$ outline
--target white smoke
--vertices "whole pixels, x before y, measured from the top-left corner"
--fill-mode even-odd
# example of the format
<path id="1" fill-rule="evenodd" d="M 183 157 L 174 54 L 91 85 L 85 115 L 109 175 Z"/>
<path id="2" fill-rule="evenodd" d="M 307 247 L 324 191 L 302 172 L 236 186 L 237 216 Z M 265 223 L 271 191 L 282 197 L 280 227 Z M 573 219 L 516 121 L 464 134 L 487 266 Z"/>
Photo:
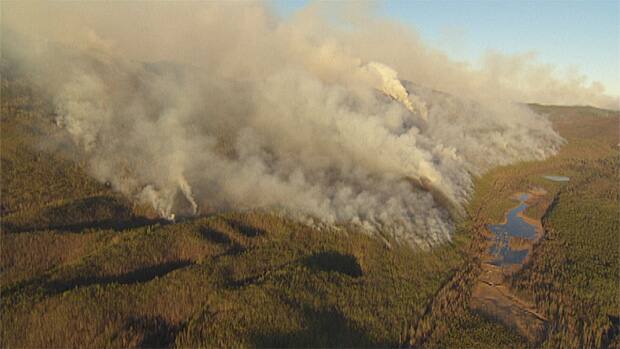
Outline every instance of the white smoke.
<path id="1" fill-rule="evenodd" d="M 363 68 L 370 74 L 377 74 L 380 79 L 380 84 L 375 87 L 402 104 L 412 113 L 417 113 L 426 121 L 428 117 L 428 112 L 425 104 L 421 99 L 414 95 L 410 95 L 398 78 L 397 72 L 391 68 L 383 64 L 376 62 L 370 62 Z M 416 106 L 414 109 L 414 102 Z"/>
<path id="2" fill-rule="evenodd" d="M 137 51 L 143 55 L 114 46 L 116 37 L 99 38 L 89 31 L 85 42 L 72 37 L 62 45 L 28 43 L 3 31 L 3 51 L 15 60 L 52 96 L 56 111 L 56 122 L 66 131 L 90 166 L 92 175 L 139 202 L 150 204 L 163 217 L 200 214 L 225 209 L 278 209 L 300 219 L 317 219 L 326 223 L 354 224 L 423 246 L 449 239 L 454 215 L 472 192 L 472 177 L 494 166 L 521 160 L 541 159 L 554 153 L 562 142 L 547 120 L 508 100 L 482 93 L 463 93 L 468 98 L 437 92 L 421 82 L 409 82 L 415 75 L 399 76 L 399 72 L 372 55 L 364 56 L 365 47 L 310 13 L 289 22 L 277 22 L 262 6 L 235 6 L 232 13 L 223 5 L 208 4 L 198 18 L 186 17 L 196 35 L 190 39 L 183 36 Z M 411 70 L 428 61 L 419 53 L 400 62 Z M 153 49 L 160 50 L 171 45 L 167 62 L 150 60 Z M 134 44 L 137 48 L 149 40 L 147 36 Z M 118 15 L 115 24 L 122 26 L 122 15 Z M 171 38 L 170 33 L 162 31 L 161 38 Z M 446 82 L 446 76 L 437 76 L 438 81 Z M 451 89 L 458 90 L 459 81 Z"/>

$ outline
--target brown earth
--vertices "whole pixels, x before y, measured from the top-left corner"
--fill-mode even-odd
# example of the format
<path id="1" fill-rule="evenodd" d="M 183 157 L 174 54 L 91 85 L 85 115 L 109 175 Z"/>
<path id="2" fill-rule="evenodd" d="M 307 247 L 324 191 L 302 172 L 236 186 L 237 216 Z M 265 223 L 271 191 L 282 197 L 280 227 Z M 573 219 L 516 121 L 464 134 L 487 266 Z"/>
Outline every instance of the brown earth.
<path id="1" fill-rule="evenodd" d="M 487 230 L 485 231 L 486 241 L 486 247 L 482 255 L 481 272 L 474 286 L 469 304 L 470 309 L 498 321 L 515 330 L 530 341 L 536 343 L 544 340 L 545 336 L 547 319 L 529 302 L 520 298 L 509 289 L 507 282 L 507 277 L 520 270 L 528 260 L 534 246 L 539 241 L 543 234 L 543 228 L 540 220 L 525 216 L 522 212 L 518 215 L 528 223 L 534 225 L 536 229 L 536 237 L 532 240 L 517 238 L 509 238 L 509 244 L 510 248 L 527 249 L 528 254 L 523 263 L 507 266 L 497 266 L 490 263 L 495 257 L 490 254 L 489 250 L 494 241 L 494 234 Z M 529 197 L 525 202 L 528 206 L 537 205 L 544 205 L 545 209 L 550 203 L 545 191 L 536 188 L 528 191 Z M 518 199 L 522 193 L 516 193 L 513 198 Z M 506 215 L 504 223 L 508 220 Z"/>

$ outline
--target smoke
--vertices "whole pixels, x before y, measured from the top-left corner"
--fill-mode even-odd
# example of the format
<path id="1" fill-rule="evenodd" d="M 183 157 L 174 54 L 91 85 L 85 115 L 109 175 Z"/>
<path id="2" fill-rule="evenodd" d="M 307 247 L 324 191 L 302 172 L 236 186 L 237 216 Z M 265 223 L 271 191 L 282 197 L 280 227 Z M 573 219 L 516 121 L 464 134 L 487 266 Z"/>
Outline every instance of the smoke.
<path id="1" fill-rule="evenodd" d="M 411 112 L 414 113 L 418 113 L 426 122 L 428 117 L 428 112 L 424 103 L 416 95 L 410 95 L 397 76 L 397 72 L 391 68 L 383 64 L 375 62 L 370 62 L 365 67 L 369 74 L 377 74 L 381 82 L 377 88 L 387 95 L 399 102 Z M 416 110 L 414 110 L 414 102 L 416 105 Z"/>
<path id="2" fill-rule="evenodd" d="M 277 19 L 263 6 L 255 4 L 173 3 L 56 3 L 37 6 L 3 3 L 2 59 L 11 61 L 52 97 L 55 113 L 54 120 L 66 133 L 94 177 L 137 201 L 152 206 L 163 217 L 200 214 L 227 209 L 256 209 L 279 210 L 297 219 L 332 224 L 352 224 L 425 247 L 449 239 L 454 219 L 472 191 L 472 177 L 492 167 L 522 160 L 542 159 L 555 153 L 562 142 L 545 118 L 512 101 L 515 94 L 490 80 L 491 72 L 477 71 L 448 60 L 442 53 L 424 45 L 414 34 L 397 25 L 371 17 L 364 9 L 347 12 L 348 20 L 333 21 L 322 6 L 313 6 L 287 21 Z"/>

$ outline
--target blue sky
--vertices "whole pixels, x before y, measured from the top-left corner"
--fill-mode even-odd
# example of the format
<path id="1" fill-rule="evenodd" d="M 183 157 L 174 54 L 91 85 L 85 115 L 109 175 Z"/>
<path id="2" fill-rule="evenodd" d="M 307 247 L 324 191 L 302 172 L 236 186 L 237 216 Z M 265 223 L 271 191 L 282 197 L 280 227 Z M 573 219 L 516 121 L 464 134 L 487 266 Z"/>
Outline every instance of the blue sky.
<path id="1" fill-rule="evenodd" d="M 602 82 L 611 94 L 620 95 L 620 0 L 612 1 L 434 1 L 389 0 L 377 3 L 379 15 L 395 19 L 414 28 L 428 44 L 443 49 L 455 60 L 468 61 L 474 65 L 487 50 L 494 50 L 509 54 L 533 51 L 537 53 L 539 62 L 552 64 L 561 70 L 575 68 L 593 80 Z M 286 16 L 303 7 L 309 1 L 301 0 L 274 0 L 275 9 L 282 15 Z"/>

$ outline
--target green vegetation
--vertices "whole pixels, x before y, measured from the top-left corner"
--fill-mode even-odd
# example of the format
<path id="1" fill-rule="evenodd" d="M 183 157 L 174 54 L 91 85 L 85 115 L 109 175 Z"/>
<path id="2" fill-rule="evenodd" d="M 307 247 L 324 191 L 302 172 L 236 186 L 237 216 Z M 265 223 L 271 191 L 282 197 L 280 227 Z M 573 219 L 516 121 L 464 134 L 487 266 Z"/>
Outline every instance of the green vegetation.
<path id="1" fill-rule="evenodd" d="M 545 161 L 522 163 L 495 169 L 476 180 L 476 190 L 452 243 L 427 251 L 417 251 L 343 228 L 319 229 L 296 223 L 271 212 L 230 212 L 168 224 L 153 219 L 147 208 L 138 207 L 88 176 L 83 163 L 54 141 L 56 130 L 49 105 L 23 81 L 4 73 L 2 82 L 1 127 L 1 207 L 0 312 L 2 323 L 0 342 L 1 347 L 268 347 L 306 346 L 384 347 L 411 344 L 427 347 L 516 348 L 529 347 L 525 340 L 493 320 L 471 312 L 467 305 L 472 286 L 480 270 L 481 232 L 487 223 L 501 221 L 507 209 L 515 205 L 510 195 L 534 187 L 545 188 L 553 207 L 546 212 L 542 205 L 528 208 L 527 215 L 543 218 L 547 236 L 538 244 L 528 265 L 510 281 L 517 292 L 535 303 L 551 320 L 546 348 L 620 346 L 619 255 L 618 114 L 596 109 L 531 106 L 539 112 L 550 114 L 555 128 L 569 141 L 557 156 Z M 571 177 L 570 183 L 557 183 L 541 178 L 552 173 Z"/>
<path id="2" fill-rule="evenodd" d="M 541 347 L 550 348 L 620 348 L 620 252 L 618 246 L 620 239 L 619 174 L 620 168 L 618 127 L 620 114 L 588 107 L 554 107 L 533 105 L 534 110 L 548 114 L 555 128 L 568 141 L 558 155 L 544 161 L 526 162 L 494 169 L 477 180 L 475 193 L 468 208 L 470 218 L 479 224 L 501 221 L 509 208 L 514 206 L 511 194 L 531 188 L 543 188 L 548 192 L 547 199 L 551 204 L 548 210 L 543 210 L 543 205 L 532 206 L 526 210 L 527 216 L 542 219 L 546 235 L 535 248 L 532 257 L 523 270 L 515 275 L 510 281 L 514 290 L 521 296 L 534 302 L 539 310 L 544 312 L 549 320 L 547 338 Z M 522 347 L 527 345 L 512 334 L 471 313 L 463 306 L 445 321 L 443 316 L 436 316 L 435 331 L 427 342 L 427 347 Z M 569 183 L 552 182 L 541 176 L 560 173 L 571 178 Z M 446 302 L 457 299 L 448 295 Z"/>
<path id="3" fill-rule="evenodd" d="M 530 264 L 512 280 L 513 287 L 534 300 L 539 308 L 547 313 L 552 323 L 545 347 L 620 347 L 619 329 L 620 305 L 620 251 L 618 245 L 620 238 L 620 161 L 618 150 L 618 116 L 607 119 L 598 119 L 608 122 L 607 127 L 601 127 L 595 131 L 587 128 L 595 122 L 589 119 L 587 125 L 579 125 L 580 132 L 572 132 L 572 142 L 581 145 L 579 151 L 591 155 L 580 157 L 577 149 L 565 156 L 567 162 L 566 169 L 571 175 L 571 181 L 563 185 L 557 190 L 552 207 L 543 218 L 546 236 L 537 248 Z M 603 151 L 607 145 L 607 152 Z"/>
<path id="4" fill-rule="evenodd" d="M 448 332 L 441 336 L 435 336 L 432 342 L 427 343 L 426 347 L 447 348 L 483 348 L 487 349 L 502 348 L 526 348 L 527 344 L 524 339 L 498 323 L 469 311 L 464 311 L 463 313 L 453 316 L 451 325 Z"/>
<path id="5" fill-rule="evenodd" d="M 483 237 L 481 230 L 485 228 L 483 222 L 478 220 L 475 216 L 462 224 L 457 232 L 457 237 L 467 234 L 469 243 L 462 241 L 459 245 L 466 256 L 460 268 L 453 277 L 436 295 L 420 319 L 414 319 L 405 340 L 410 347 L 435 348 L 529 348 L 527 341 L 514 332 L 493 319 L 488 319 L 469 310 L 469 301 L 472 289 L 481 271 L 481 265 L 479 257 L 483 252 L 484 248 Z"/>
<path id="6" fill-rule="evenodd" d="M 169 224 L 149 219 L 148 210 L 136 206 L 88 176 L 83 164 L 53 142 L 55 129 L 48 104 L 18 81 L 3 79 L 2 84 L 1 151 L 2 171 L 2 221 L 0 273 L 2 325 L 0 343 L 2 347 L 178 347 L 330 346 L 381 347 L 400 345 L 406 329 L 404 319 L 416 319 L 444 283 L 448 281 L 464 261 L 457 244 L 448 244 L 429 252 L 417 251 L 346 229 L 315 229 L 268 212 L 231 212 Z"/>
<path id="7" fill-rule="evenodd" d="M 30 269 L 12 274 L 13 283 L 2 282 L 3 346 L 49 347 L 54 346 L 129 346 L 154 344 L 162 347 L 175 342 L 179 346 L 287 346 L 298 344 L 317 346 L 381 346 L 398 344 L 402 319 L 420 311 L 426 301 L 450 275 L 450 269 L 457 266 L 460 260 L 453 247 L 447 246 L 432 253 L 417 254 L 406 248 L 389 249 L 372 238 L 356 234 L 354 240 L 344 232 L 319 232 L 267 214 L 244 213 L 209 217 L 171 225 L 142 227 L 119 232 L 94 230 L 77 234 L 46 231 L 3 235 L 3 261 L 13 260 L 16 266 L 27 257 L 32 243 L 68 234 L 82 237 L 80 251 L 43 271 Z M 263 233 L 252 236 L 233 226 L 240 220 Z M 58 254 L 67 247 L 46 245 L 37 251 L 47 255 Z M 213 239 L 212 230 L 229 240 Z M 333 264 L 344 259 L 347 263 Z"/>

